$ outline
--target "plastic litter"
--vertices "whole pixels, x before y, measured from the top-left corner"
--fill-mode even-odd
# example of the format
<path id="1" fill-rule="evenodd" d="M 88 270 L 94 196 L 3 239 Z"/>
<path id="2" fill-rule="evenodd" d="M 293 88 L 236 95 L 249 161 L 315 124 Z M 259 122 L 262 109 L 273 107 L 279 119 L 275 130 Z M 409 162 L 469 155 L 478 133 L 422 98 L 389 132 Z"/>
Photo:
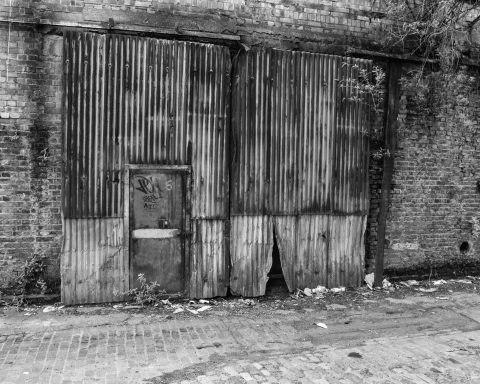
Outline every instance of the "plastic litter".
<path id="1" fill-rule="evenodd" d="M 339 287 L 337 288 L 331 288 L 330 291 L 334 293 L 338 293 L 345 292 L 346 290 L 346 288 L 344 287 Z"/>
<path id="2" fill-rule="evenodd" d="M 323 323 L 319 322 L 320 323 L 316 323 L 317 326 L 322 328 L 327 329 L 327 325 Z"/>
<path id="3" fill-rule="evenodd" d="M 306 296 L 311 297 L 312 295 L 312 290 L 309 288 L 305 288 L 303 291 L 303 292 Z"/>
<path id="4" fill-rule="evenodd" d="M 328 289 L 324 286 L 320 286 L 320 285 L 318 286 L 312 290 L 313 293 L 318 294 L 324 293 L 328 292 Z"/>
<path id="5" fill-rule="evenodd" d="M 193 314 L 198 314 L 198 311 L 196 310 L 189 309 L 187 308 L 188 311 Z"/>
<path id="6" fill-rule="evenodd" d="M 371 273 L 366 275 L 364 280 L 366 283 L 369 289 L 373 290 L 374 277 L 374 273 Z"/>
<path id="7" fill-rule="evenodd" d="M 419 288 L 415 290 L 426 293 L 430 293 L 438 291 L 438 288 Z"/>
<path id="8" fill-rule="evenodd" d="M 408 287 L 413 286 L 418 286 L 419 284 L 419 282 L 415 280 L 409 280 L 405 281 L 399 283 L 401 284 Z"/>
<path id="9" fill-rule="evenodd" d="M 434 281 L 433 280 L 433 285 L 437 286 L 440 285 L 447 284 L 447 281 L 446 281 L 442 279 Z"/>
<path id="10" fill-rule="evenodd" d="M 201 304 L 210 304 L 210 301 L 208 300 L 200 299 L 199 302 Z"/>
<path id="11" fill-rule="evenodd" d="M 175 314 L 179 313 L 184 312 L 184 309 L 182 308 L 178 308 L 172 313 Z"/>
<path id="12" fill-rule="evenodd" d="M 382 285 L 383 289 L 387 289 L 393 286 L 392 285 L 387 279 L 385 279 L 382 281 Z"/>
<path id="13" fill-rule="evenodd" d="M 44 308 L 43 311 L 45 313 L 52 312 L 56 310 L 56 308 L 52 306 L 48 306 Z"/>
<path id="14" fill-rule="evenodd" d="M 472 284 L 472 281 L 470 280 L 465 279 L 462 279 L 458 280 L 454 280 L 454 282 L 468 284 Z"/>
<path id="15" fill-rule="evenodd" d="M 197 308 L 197 312 L 203 312 L 208 310 L 211 309 L 211 308 L 212 307 L 207 305 L 202 307 L 198 309 Z"/>

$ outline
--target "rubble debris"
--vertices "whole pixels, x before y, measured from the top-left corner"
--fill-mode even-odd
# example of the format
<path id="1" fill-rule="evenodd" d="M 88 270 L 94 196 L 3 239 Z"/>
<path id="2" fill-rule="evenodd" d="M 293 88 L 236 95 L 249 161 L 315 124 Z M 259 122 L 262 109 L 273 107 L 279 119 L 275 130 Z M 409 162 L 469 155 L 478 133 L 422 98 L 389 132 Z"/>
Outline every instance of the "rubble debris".
<path id="1" fill-rule="evenodd" d="M 52 312 L 56 310 L 56 307 L 52 306 L 48 306 L 44 308 L 43 311 L 45 313 L 47 313 Z"/>
<path id="2" fill-rule="evenodd" d="M 139 305 L 128 305 L 123 308 L 125 309 L 140 309 L 143 307 Z"/>
<path id="3" fill-rule="evenodd" d="M 334 311 L 339 310 L 343 310 L 347 309 L 347 306 L 339 304 L 332 303 L 334 304 L 329 304 L 325 307 L 327 307 L 327 310 L 332 310 Z"/>
<path id="4" fill-rule="evenodd" d="M 426 293 L 430 293 L 438 291 L 438 288 L 417 288 L 419 289 L 415 289 L 415 290 Z"/>
<path id="5" fill-rule="evenodd" d="M 24 312 L 25 310 L 24 316 L 29 316 L 37 314 L 36 309 L 34 308 L 25 308 Z"/>
<path id="6" fill-rule="evenodd" d="M 176 308 L 173 313 L 173 314 L 177 314 L 185 311 L 184 310 L 183 308 Z"/>
<path id="7" fill-rule="evenodd" d="M 335 293 L 341 293 L 346 291 L 346 288 L 344 287 L 338 287 L 336 288 L 332 288 L 331 287 L 330 292 Z"/>
<path id="8" fill-rule="evenodd" d="M 392 285 L 387 279 L 383 279 L 382 284 L 383 289 L 390 289 L 388 288 L 392 287 Z"/>
<path id="9" fill-rule="evenodd" d="M 324 286 L 320 286 L 320 285 L 316 287 L 317 288 L 312 289 L 312 292 L 316 294 L 319 294 L 328 292 L 328 289 Z"/>
<path id="10" fill-rule="evenodd" d="M 352 352 L 348 354 L 348 357 L 357 358 L 362 358 L 362 355 L 360 353 L 356 352 Z"/>
<path id="11" fill-rule="evenodd" d="M 327 325 L 323 323 L 319 322 L 315 324 L 317 325 L 317 326 L 322 328 L 327 329 Z"/>
<path id="12" fill-rule="evenodd" d="M 443 285 L 443 284 L 447 284 L 447 281 L 446 281 L 442 279 L 438 280 L 436 280 L 432 282 L 434 286 Z"/>
<path id="13" fill-rule="evenodd" d="M 239 299 L 238 302 L 244 304 L 248 305 L 249 306 L 254 306 L 256 304 L 254 300 L 252 299 Z"/>
<path id="14" fill-rule="evenodd" d="M 188 311 L 193 314 L 197 315 L 199 312 L 196 310 L 191 309 L 187 308 L 187 312 Z"/>
<path id="15" fill-rule="evenodd" d="M 399 283 L 401 284 L 408 287 L 415 286 L 417 286 L 421 284 L 416 280 L 406 280 L 408 281 L 403 281 Z"/>
<path id="16" fill-rule="evenodd" d="M 200 307 L 202 308 L 197 309 L 197 312 L 203 312 L 208 310 L 212 308 L 212 307 L 207 305 L 205 306 Z"/>
<path id="17" fill-rule="evenodd" d="M 470 280 L 464 279 L 461 279 L 457 280 L 450 280 L 453 282 L 467 284 L 472 284 L 472 281 Z"/>

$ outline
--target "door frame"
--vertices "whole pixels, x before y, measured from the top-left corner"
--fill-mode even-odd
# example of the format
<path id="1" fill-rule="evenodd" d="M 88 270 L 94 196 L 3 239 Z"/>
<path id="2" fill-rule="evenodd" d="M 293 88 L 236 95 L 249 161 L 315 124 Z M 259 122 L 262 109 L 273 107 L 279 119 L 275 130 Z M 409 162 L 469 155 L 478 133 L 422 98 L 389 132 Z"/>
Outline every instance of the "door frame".
<path id="1" fill-rule="evenodd" d="M 128 268 L 127 275 L 129 282 L 129 289 L 132 289 L 134 281 L 132 266 L 132 254 L 131 256 L 132 242 L 131 233 L 130 229 L 132 226 L 130 211 L 130 207 L 132 203 L 133 197 L 130 184 L 130 179 L 131 171 L 147 171 L 151 170 L 168 173 L 184 173 L 185 186 L 184 216 L 185 229 L 181 235 L 183 238 L 182 255 L 184 262 L 183 278 L 185 283 L 184 288 L 184 294 L 188 297 L 190 289 L 189 284 L 190 270 L 191 236 L 192 231 L 191 224 L 191 175 L 192 171 L 190 165 L 168 165 L 146 164 L 125 164 L 124 185 L 124 240 L 126 238 L 125 257 L 128 261 Z"/>

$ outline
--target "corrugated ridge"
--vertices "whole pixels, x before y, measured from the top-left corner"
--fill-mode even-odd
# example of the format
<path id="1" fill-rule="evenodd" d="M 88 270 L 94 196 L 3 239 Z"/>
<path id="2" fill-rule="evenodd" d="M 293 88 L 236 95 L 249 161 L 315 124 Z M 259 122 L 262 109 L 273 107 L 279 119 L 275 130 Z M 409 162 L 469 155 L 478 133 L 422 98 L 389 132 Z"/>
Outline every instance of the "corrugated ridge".
<path id="1" fill-rule="evenodd" d="M 273 221 L 271 217 L 265 216 L 236 216 L 231 219 L 232 230 L 231 237 L 231 265 L 230 286 L 232 293 L 248 297 L 264 295 L 267 281 L 268 279 L 267 275 L 271 268 L 272 262 L 273 234 Z"/>
<path id="2" fill-rule="evenodd" d="M 124 164 L 193 165 L 192 216 L 201 218 L 228 218 L 228 185 L 227 148 L 229 128 L 228 108 L 230 55 L 227 48 L 208 44 L 180 42 L 130 36 L 67 32 L 65 38 L 65 111 L 66 115 L 65 152 L 65 188 L 64 213 L 67 218 L 123 217 Z"/>
<path id="3" fill-rule="evenodd" d="M 103 302 L 121 301 L 124 297 L 122 293 L 128 290 L 128 257 L 125 253 L 123 223 L 123 219 L 113 218 L 111 219 L 66 219 L 64 224 L 65 232 L 65 239 L 64 252 L 62 260 L 62 302 L 66 304 L 94 303 Z"/>
<path id="4" fill-rule="evenodd" d="M 227 269 L 225 263 L 226 244 L 225 239 L 225 222 L 221 220 L 195 220 L 193 223 L 193 236 L 192 253 L 190 263 L 190 289 L 189 293 L 191 298 L 203 298 L 219 296 L 225 296 L 227 292 L 228 282 Z"/>
<path id="5" fill-rule="evenodd" d="M 356 90 L 359 68 L 369 68 L 370 62 L 365 60 L 300 52 L 267 50 L 254 50 L 240 54 L 236 64 L 238 72 L 233 91 L 234 108 L 233 131 L 236 146 L 233 170 L 232 213 L 236 215 L 291 214 L 316 214 L 320 213 L 351 214 L 365 213 L 367 205 L 365 158 L 368 154 L 368 140 L 362 140 L 368 118 L 367 95 Z"/>

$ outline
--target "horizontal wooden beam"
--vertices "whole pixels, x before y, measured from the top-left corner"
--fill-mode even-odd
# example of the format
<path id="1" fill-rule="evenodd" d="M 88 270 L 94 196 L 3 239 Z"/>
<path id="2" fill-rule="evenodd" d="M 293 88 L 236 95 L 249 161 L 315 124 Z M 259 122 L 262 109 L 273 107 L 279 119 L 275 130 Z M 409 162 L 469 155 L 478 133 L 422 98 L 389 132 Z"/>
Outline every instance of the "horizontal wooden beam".
<path id="1" fill-rule="evenodd" d="M 14 24 L 32 27 L 72 28 L 78 29 L 96 30 L 106 32 L 139 33 L 145 33 L 169 36 L 182 37 L 190 37 L 198 39 L 203 39 L 225 41 L 236 42 L 240 41 L 240 36 L 235 35 L 206 32 L 180 29 L 174 29 L 158 28 L 134 25 L 128 25 L 122 24 L 109 26 L 108 22 L 100 23 L 75 22 L 67 21 L 56 21 L 42 20 L 38 22 L 26 20 L 4 19 L 0 19 L 0 23 Z"/>

